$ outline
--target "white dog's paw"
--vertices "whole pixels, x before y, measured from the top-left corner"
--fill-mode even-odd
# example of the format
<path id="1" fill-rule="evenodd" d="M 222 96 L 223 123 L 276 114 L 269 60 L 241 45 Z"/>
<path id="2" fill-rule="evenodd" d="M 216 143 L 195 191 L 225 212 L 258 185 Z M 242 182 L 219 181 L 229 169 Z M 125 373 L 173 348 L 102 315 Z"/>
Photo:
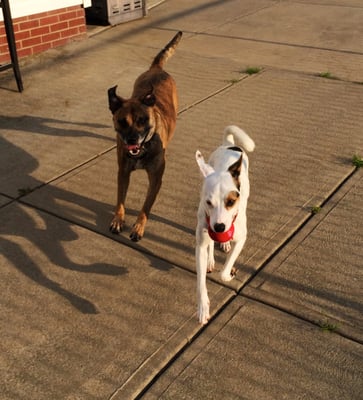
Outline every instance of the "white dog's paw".
<path id="1" fill-rule="evenodd" d="M 231 250 L 231 246 L 230 241 L 226 241 L 228 242 L 220 243 L 220 248 L 223 252 L 227 253 Z"/>
<path id="2" fill-rule="evenodd" d="M 227 270 L 228 271 L 223 270 L 221 274 L 221 279 L 226 282 L 230 281 L 235 277 L 237 273 L 237 269 L 233 267 L 231 271 Z"/>
<path id="3" fill-rule="evenodd" d="M 198 304 L 198 317 L 199 323 L 203 324 L 203 325 L 208 323 L 209 318 L 210 320 L 209 306 L 210 305 L 208 297 L 207 300 L 202 302 Z"/>
<path id="4" fill-rule="evenodd" d="M 230 273 L 221 273 L 221 280 L 225 282 L 231 281 L 233 278 Z"/>
<path id="5" fill-rule="evenodd" d="M 208 259 L 207 266 L 207 273 L 211 273 L 214 269 L 215 265 L 215 262 L 214 257 L 210 257 L 212 258 Z"/>

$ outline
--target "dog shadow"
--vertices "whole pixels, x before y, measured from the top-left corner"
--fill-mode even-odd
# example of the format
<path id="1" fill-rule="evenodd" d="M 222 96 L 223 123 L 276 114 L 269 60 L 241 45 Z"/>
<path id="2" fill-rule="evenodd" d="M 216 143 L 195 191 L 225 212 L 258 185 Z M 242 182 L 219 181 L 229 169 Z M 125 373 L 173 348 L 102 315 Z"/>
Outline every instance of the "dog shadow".
<path id="1" fill-rule="evenodd" d="M 110 126 L 101 124 L 70 121 L 65 121 L 57 119 L 40 117 L 27 115 L 12 117 L 0 115 L 0 129 L 7 131 L 17 131 L 40 134 L 50 136 L 75 137 L 84 137 L 100 139 L 114 142 L 114 138 L 112 138 L 90 131 L 90 128 L 99 129 L 108 129 Z"/>
<path id="2" fill-rule="evenodd" d="M 59 283 L 48 276 L 45 270 L 24 247 L 24 240 L 36 248 L 41 254 L 41 259 L 47 259 L 52 266 L 75 272 L 117 276 L 127 273 L 127 267 L 100 262 L 88 264 L 74 261 L 71 256 L 67 254 L 63 243 L 79 240 L 79 235 L 72 226 L 73 221 L 66 221 L 51 211 L 57 208 L 56 203 L 59 199 L 71 199 L 78 204 L 83 203 L 90 209 L 108 208 L 108 204 L 97 204 L 97 201 L 56 188 L 55 196 L 47 198 L 50 212 L 40 210 L 25 202 L 26 195 L 15 198 L 7 195 L 5 189 L 0 189 L 2 203 L 0 203 L 1 214 L 0 233 L 0 246 L 3 257 L 20 272 L 31 280 L 63 297 L 74 307 L 84 314 L 98 314 L 97 307 L 90 301 L 66 289 Z M 44 184 L 31 176 L 31 172 L 38 167 L 38 161 L 24 150 L 3 138 L 0 138 L 0 158 L 17 161 L 18 165 L 9 165 L 5 162 L 1 167 L 1 185 L 11 185 L 10 179 L 13 168 L 17 168 L 17 173 L 23 175 L 30 189 L 39 187 Z"/>
<path id="3" fill-rule="evenodd" d="M 11 187 L 10 181 L 15 166 L 17 175 L 23 176 L 29 191 L 16 197 L 6 194 L 6 190 L 0 189 L 1 198 L 0 209 L 2 208 L 0 230 L 0 245 L 4 258 L 27 278 L 64 298 L 76 309 L 85 314 L 98 314 L 97 306 L 89 300 L 69 290 L 50 277 L 53 270 L 59 268 L 79 273 L 118 276 L 128 273 L 128 266 L 109 264 L 101 261 L 97 263 L 85 264 L 75 261 L 71 253 L 67 253 L 63 243 L 80 240 L 79 231 L 73 228 L 77 226 L 118 242 L 122 246 L 126 246 L 135 250 L 148 260 L 148 264 L 153 268 L 165 271 L 174 268 L 173 263 L 161 254 L 150 251 L 153 242 L 161 242 L 173 248 L 194 253 L 194 249 L 184 246 L 181 241 L 170 239 L 166 244 L 165 239 L 147 230 L 148 243 L 133 242 L 128 238 L 129 226 L 120 236 L 109 233 L 109 226 L 113 212 L 113 205 L 69 191 L 55 185 L 45 191 L 44 183 L 31 176 L 39 166 L 38 160 L 30 154 L 3 137 L 0 141 L 0 157 L 7 162 L 0 166 L 1 173 L 0 184 Z M 160 224 L 169 226 L 173 229 L 194 237 L 194 231 L 167 218 L 152 213 L 149 218 Z M 63 133 L 57 129 L 48 131 L 47 122 L 38 119 L 37 126 L 43 126 L 42 134 L 61 135 L 68 136 L 88 133 L 82 129 Z M 49 261 L 49 269 L 44 268 L 24 247 L 24 240 L 39 251 L 42 259 Z M 42 206 L 29 200 L 33 190 L 42 191 Z M 127 212 L 131 222 L 139 212 L 135 209 L 128 209 Z M 84 214 L 95 216 L 90 225 L 84 217 Z M 14 120 L 4 128 L 10 130 Z M 27 123 L 33 119 L 26 118 L 22 123 Z M 17 165 L 11 165 L 14 160 L 18 161 Z M 33 125 L 30 132 L 37 130 Z M 122 258 L 118 258 L 117 263 L 122 262 Z"/>

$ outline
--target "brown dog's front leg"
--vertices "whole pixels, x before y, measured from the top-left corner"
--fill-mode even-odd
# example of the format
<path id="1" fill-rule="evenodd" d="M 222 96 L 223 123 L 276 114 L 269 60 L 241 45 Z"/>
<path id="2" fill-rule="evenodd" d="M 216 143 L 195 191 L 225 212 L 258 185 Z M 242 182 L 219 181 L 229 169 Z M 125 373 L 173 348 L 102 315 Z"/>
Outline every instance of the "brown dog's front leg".
<path id="1" fill-rule="evenodd" d="M 139 241 L 143 237 L 147 220 L 158 193 L 161 187 L 162 181 L 162 177 L 164 172 L 165 166 L 165 162 L 163 162 L 159 169 L 155 170 L 156 169 L 147 170 L 149 181 L 149 185 L 145 201 L 141 210 L 133 227 L 130 235 L 130 239 L 134 241 Z"/>
<path id="2" fill-rule="evenodd" d="M 117 188 L 117 202 L 114 216 L 112 220 L 109 228 L 111 232 L 117 234 L 121 232 L 123 228 L 123 226 L 125 219 L 125 201 L 130 179 L 130 171 L 127 171 L 123 168 L 119 167 L 118 173 Z"/>

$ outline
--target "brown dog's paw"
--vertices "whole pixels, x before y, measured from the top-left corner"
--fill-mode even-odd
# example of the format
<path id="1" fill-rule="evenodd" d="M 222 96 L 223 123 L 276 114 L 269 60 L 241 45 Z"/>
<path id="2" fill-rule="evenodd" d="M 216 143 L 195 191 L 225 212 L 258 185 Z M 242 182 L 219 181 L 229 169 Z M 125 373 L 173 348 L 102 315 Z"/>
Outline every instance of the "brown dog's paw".
<path id="1" fill-rule="evenodd" d="M 134 224 L 134 225 L 130 234 L 130 239 L 135 242 L 139 241 L 142 239 L 144 232 L 144 227 L 140 224 L 138 223 Z"/>
<path id="2" fill-rule="evenodd" d="M 142 236 L 141 236 L 135 232 L 131 232 L 130 237 L 131 240 L 135 242 L 137 242 L 141 240 L 142 238 Z"/>
<path id="3" fill-rule="evenodd" d="M 112 233 L 117 234 L 119 234 L 121 231 L 122 233 L 124 221 L 118 216 L 115 216 L 111 222 L 109 229 Z"/>

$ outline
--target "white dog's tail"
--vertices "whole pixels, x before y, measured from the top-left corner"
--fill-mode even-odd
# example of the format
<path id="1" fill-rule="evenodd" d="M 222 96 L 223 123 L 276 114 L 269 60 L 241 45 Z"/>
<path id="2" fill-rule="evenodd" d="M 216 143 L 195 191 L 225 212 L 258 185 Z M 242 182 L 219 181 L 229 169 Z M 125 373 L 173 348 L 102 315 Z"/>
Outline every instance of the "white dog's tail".
<path id="1" fill-rule="evenodd" d="M 233 125 L 229 125 L 231 126 L 227 126 L 224 130 L 224 134 L 223 145 L 227 146 L 232 145 L 239 145 L 245 150 L 249 152 L 253 151 L 255 147 L 255 143 L 254 142 L 247 134 L 247 133 L 237 126 Z"/>

